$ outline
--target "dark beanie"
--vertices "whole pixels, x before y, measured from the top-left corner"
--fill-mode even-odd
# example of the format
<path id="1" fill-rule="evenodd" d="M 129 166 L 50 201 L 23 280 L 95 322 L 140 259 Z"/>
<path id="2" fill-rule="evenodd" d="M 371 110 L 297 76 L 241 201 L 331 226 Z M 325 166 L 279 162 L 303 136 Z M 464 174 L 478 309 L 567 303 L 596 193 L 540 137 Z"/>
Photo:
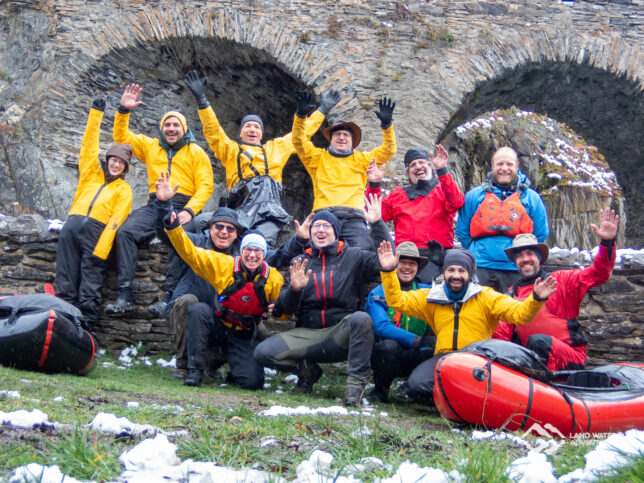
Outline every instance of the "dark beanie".
<path id="1" fill-rule="evenodd" d="M 260 116 L 255 114 L 248 114 L 242 118 L 240 125 L 240 131 L 246 123 L 251 121 L 256 122 L 261 126 L 262 132 L 264 129 L 264 125 L 262 120 Z"/>
<path id="2" fill-rule="evenodd" d="M 404 160 L 404 166 L 407 168 L 412 161 L 421 158 L 430 161 L 430 158 L 427 150 L 422 148 L 411 148 L 405 153 Z"/>
<path id="3" fill-rule="evenodd" d="M 443 270 L 452 265 L 460 266 L 466 269 L 470 275 L 470 279 L 476 274 L 477 270 L 475 258 L 469 250 L 458 248 L 446 250 L 443 266 Z"/>
<path id="4" fill-rule="evenodd" d="M 314 216 L 311 222 L 311 226 L 318 220 L 323 220 L 329 222 L 333 227 L 335 234 L 336 238 L 338 238 L 340 233 L 340 224 L 339 220 L 331 211 L 327 210 L 319 210 Z"/>
<path id="5" fill-rule="evenodd" d="M 209 227 L 213 224 L 217 222 L 226 222 L 234 225 L 237 229 L 240 233 L 243 229 L 236 211 L 230 208 L 226 207 L 220 207 L 215 211 L 214 211 L 208 222 L 206 226 Z"/>

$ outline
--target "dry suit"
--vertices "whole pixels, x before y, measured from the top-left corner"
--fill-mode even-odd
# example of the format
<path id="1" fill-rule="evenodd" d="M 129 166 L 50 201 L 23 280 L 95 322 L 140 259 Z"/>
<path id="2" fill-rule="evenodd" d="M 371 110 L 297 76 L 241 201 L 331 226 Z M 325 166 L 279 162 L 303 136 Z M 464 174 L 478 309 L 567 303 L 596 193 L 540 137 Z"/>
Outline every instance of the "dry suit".
<path id="1" fill-rule="evenodd" d="M 130 186 L 123 179 L 129 165 L 133 149 L 127 144 L 117 144 L 107 152 L 105 161 L 99 162 L 99 145 L 100 127 L 103 116 L 102 110 L 91 108 L 81 146 L 79 158 L 79 181 L 73 203 L 59 237 L 56 261 L 56 273 L 57 295 L 64 300 L 78 307 L 83 313 L 90 329 L 96 324 L 101 298 L 101 292 L 107 264 L 107 259 L 112 247 L 116 232 L 128 215 L 131 207 L 132 193 Z M 109 174 L 107 159 L 112 156 L 116 156 L 128 163 L 120 177 L 113 178 Z"/>

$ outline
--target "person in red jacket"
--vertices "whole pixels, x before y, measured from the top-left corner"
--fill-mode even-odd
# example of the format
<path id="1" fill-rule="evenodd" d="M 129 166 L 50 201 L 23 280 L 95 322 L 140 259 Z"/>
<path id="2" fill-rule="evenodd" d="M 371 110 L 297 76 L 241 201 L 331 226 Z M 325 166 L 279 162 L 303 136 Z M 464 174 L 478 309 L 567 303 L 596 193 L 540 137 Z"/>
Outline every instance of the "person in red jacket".
<path id="1" fill-rule="evenodd" d="M 590 288 L 599 286 L 608 281 L 615 263 L 616 253 L 615 242 L 618 229 L 619 218 L 612 209 L 600 210 L 600 227 L 591 223 L 591 228 L 600 239 L 599 250 L 591 266 L 584 269 L 554 271 L 552 275 L 557 281 L 557 291 L 553 294 L 531 322 L 525 325 L 517 326 L 501 322 L 493 334 L 493 339 L 510 340 L 519 340 L 522 345 L 534 351 L 542 357 L 550 370 L 575 369 L 583 368 L 586 361 L 586 350 L 587 340 L 577 319 L 583 297 Z M 511 294 L 515 299 L 522 300 L 532 293 L 535 279 L 548 277 L 541 265 L 548 259 L 549 250 L 546 244 L 539 243 L 534 234 L 521 234 L 516 236 L 511 247 L 505 250 L 506 254 L 516 265 L 521 278 L 512 285 Z"/>
<path id="2" fill-rule="evenodd" d="M 429 261 L 424 269 L 416 276 L 420 282 L 431 284 L 433 279 L 439 274 L 442 263 L 443 249 L 454 248 L 454 219 L 457 212 L 464 204 L 464 196 L 454 180 L 447 166 L 448 154 L 441 145 L 436 145 L 436 156 L 422 148 L 411 148 L 405 153 L 404 164 L 410 184 L 403 187 L 397 186 L 382 202 L 382 219 L 387 222 L 392 220 L 394 224 L 396 246 L 403 242 L 412 241 L 418 248 L 421 256 L 427 257 Z M 376 193 L 379 197 L 381 192 L 380 184 L 384 172 L 372 161 L 367 170 L 368 184 L 366 194 Z"/>

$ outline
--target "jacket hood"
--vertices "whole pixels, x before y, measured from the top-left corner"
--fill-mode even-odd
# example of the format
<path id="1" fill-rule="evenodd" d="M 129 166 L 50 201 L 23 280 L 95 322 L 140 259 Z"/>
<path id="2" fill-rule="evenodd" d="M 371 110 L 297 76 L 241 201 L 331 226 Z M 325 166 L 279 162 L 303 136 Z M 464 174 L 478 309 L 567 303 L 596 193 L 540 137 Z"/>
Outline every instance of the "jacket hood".
<path id="1" fill-rule="evenodd" d="M 445 281 L 437 285 L 435 285 L 431 288 L 426 300 L 429 303 L 436 303 L 442 305 L 447 305 L 451 303 L 446 294 L 444 288 Z M 462 300 L 463 303 L 479 294 L 481 291 L 481 286 L 477 283 L 473 281 L 470 281 L 466 290 L 466 292 Z"/>
<path id="2" fill-rule="evenodd" d="M 159 143 L 162 148 L 166 151 L 171 150 L 177 151 L 183 147 L 191 143 L 196 143 L 196 139 L 191 131 L 187 130 L 183 137 L 176 143 L 172 146 L 169 146 L 166 141 L 161 130 L 159 130 Z"/>
<path id="3" fill-rule="evenodd" d="M 527 190 L 531 185 L 530 181 L 524 173 L 519 169 L 517 172 L 517 176 L 516 180 L 512 184 L 510 190 L 511 191 L 517 192 L 521 193 Z M 495 192 L 501 192 L 501 189 L 494 182 L 492 173 L 491 171 L 487 173 L 487 177 L 482 184 L 483 188 L 487 191 Z"/>

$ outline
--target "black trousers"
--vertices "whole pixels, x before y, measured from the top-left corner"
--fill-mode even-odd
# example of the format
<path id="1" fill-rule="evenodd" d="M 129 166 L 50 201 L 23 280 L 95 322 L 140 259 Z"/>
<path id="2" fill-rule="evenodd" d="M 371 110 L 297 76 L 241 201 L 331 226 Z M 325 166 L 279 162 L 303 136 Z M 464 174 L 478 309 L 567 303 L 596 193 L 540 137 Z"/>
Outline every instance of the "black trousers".
<path id="1" fill-rule="evenodd" d="M 417 366 L 433 356 L 433 350 L 422 350 L 415 348 L 405 348 L 393 339 L 385 339 L 375 343 L 373 349 L 371 357 L 371 363 L 373 371 L 374 383 L 378 391 L 386 393 L 395 377 L 408 377 Z"/>
<path id="2" fill-rule="evenodd" d="M 329 210 L 339 219 L 341 230 L 339 238 L 344 241 L 350 246 L 358 247 L 367 250 L 375 251 L 376 248 L 371 237 L 370 230 L 363 213 L 359 210 L 351 208 L 341 207 L 330 207 Z"/>
<path id="3" fill-rule="evenodd" d="M 103 224 L 93 219 L 77 215 L 70 215 L 65 223 L 59 237 L 56 260 L 56 274 L 57 296 L 79 308 L 84 316 L 89 328 L 93 329 L 98 319 L 98 309 L 101 303 L 101 291 L 107 266 L 107 262 L 93 255 L 93 251 L 104 228 Z"/>
<path id="4" fill-rule="evenodd" d="M 154 206 L 154 199 L 150 198 L 147 204 L 133 211 L 117 231 L 116 236 L 116 249 L 118 284 L 119 288 L 129 288 L 134 279 L 136 270 L 138 245 L 151 239 L 156 235 L 169 245 L 169 241 L 158 221 L 158 213 Z M 167 292 L 171 292 L 176 288 L 182 272 L 181 260 L 174 249 L 170 246 L 167 259 L 166 278 L 164 287 Z M 180 197 L 173 203 L 175 211 L 180 211 L 190 198 Z M 190 232 L 192 221 L 184 226 L 185 230 Z"/>
<path id="5" fill-rule="evenodd" d="M 246 332 L 232 330 L 223 325 L 215 315 L 211 305 L 203 303 L 196 303 L 188 307 L 187 312 L 186 337 L 186 345 L 188 357 L 188 370 L 194 369 L 201 371 L 205 371 L 208 345 L 217 345 L 224 349 L 233 379 L 240 387 L 253 390 L 262 388 L 264 383 L 264 374 L 263 367 L 254 360 L 253 353 L 258 344 L 258 340 L 256 330 L 252 335 Z"/>
<path id="6" fill-rule="evenodd" d="M 501 293 L 504 293 L 511 288 L 515 281 L 519 279 L 521 275 L 516 271 L 500 270 L 477 267 L 477 274 L 481 285 L 488 286 Z"/>
<path id="7" fill-rule="evenodd" d="M 417 402 L 427 405 L 434 405 L 433 393 L 435 382 L 435 368 L 439 360 L 448 353 L 440 353 L 421 363 L 411 373 L 407 381 L 407 387 L 409 396 Z"/>

